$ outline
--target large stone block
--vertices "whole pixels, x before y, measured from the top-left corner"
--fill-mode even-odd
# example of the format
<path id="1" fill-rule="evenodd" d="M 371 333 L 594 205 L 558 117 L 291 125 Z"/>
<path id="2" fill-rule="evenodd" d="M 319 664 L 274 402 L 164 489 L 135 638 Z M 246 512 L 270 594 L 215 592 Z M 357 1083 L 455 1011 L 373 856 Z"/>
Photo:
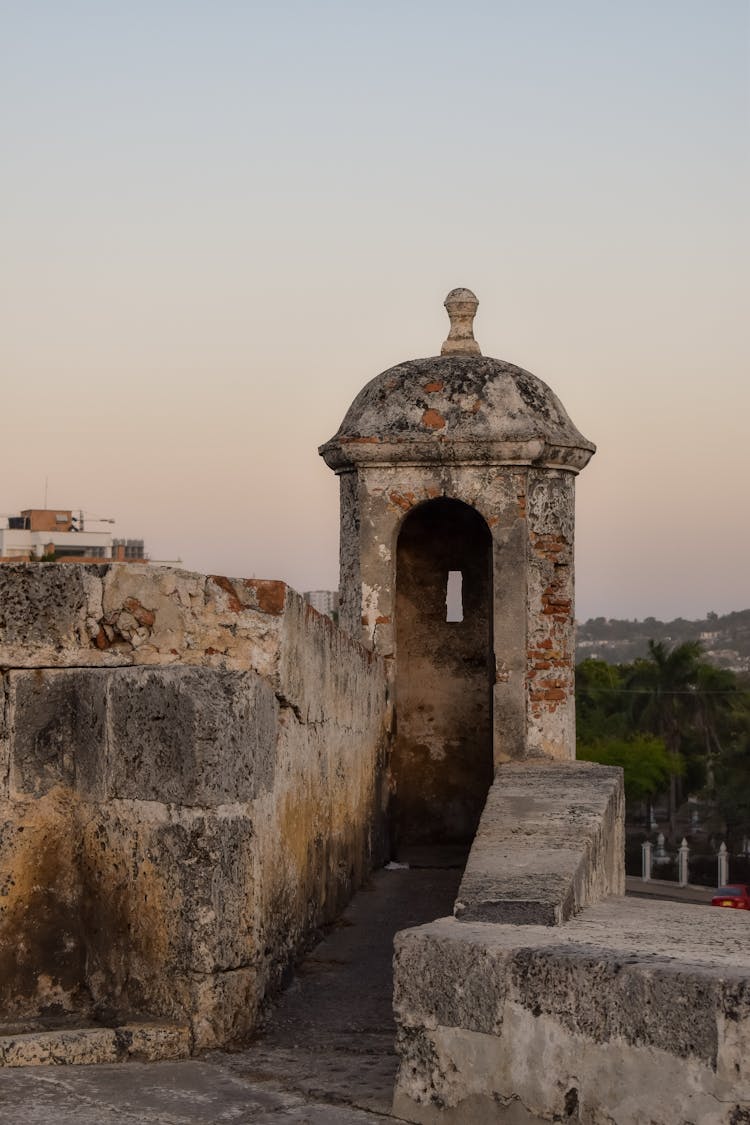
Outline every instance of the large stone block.
<path id="1" fill-rule="evenodd" d="M 256 969 L 253 967 L 222 971 L 196 978 L 193 983 L 191 1022 L 195 1050 L 204 1050 L 218 1047 L 230 1043 L 242 1042 L 256 1026 L 264 995 Z"/>
<path id="2" fill-rule="evenodd" d="M 85 982 L 86 940 L 81 908 L 81 885 L 78 859 L 80 842 L 70 793 L 59 787 L 33 801 L 0 801 L 0 1010 L 4 1017 L 59 1014 L 73 1009 L 86 1015 L 90 998 Z"/>
<path id="3" fill-rule="evenodd" d="M 110 792 L 113 797 L 202 806 L 251 800 L 273 784 L 277 706 L 272 687 L 253 672 L 235 672 L 201 668 L 121 668 L 111 676 L 109 690 Z"/>
<path id="4" fill-rule="evenodd" d="M 116 1028 L 88 1027 L 67 1030 L 37 1031 L 30 1033 L 0 1036 L 0 1066 L 6 1067 L 87 1065 L 120 1062 L 128 1060 L 147 1062 L 186 1058 L 191 1052 L 189 1027 L 158 1021 L 150 1021 L 145 1023 L 129 1023 Z"/>
<path id="5" fill-rule="evenodd" d="M 289 591 L 283 582 L 208 576 L 172 568 L 137 565 L 112 564 L 103 578 L 102 615 L 96 635 L 96 646 L 102 658 L 124 663 L 155 665 L 184 664 L 243 670 L 250 668 L 271 679 L 275 676 L 279 657 L 279 638 Z"/>
<path id="6" fill-rule="evenodd" d="M 0 567 L 0 664 L 7 666 L 22 665 L 42 659 L 49 663 L 58 663 L 64 649 L 89 647 L 89 629 L 101 611 L 101 576 L 106 567 L 94 565 L 7 564 Z"/>
<path id="7" fill-rule="evenodd" d="M 60 783 L 95 801 L 114 797 L 202 806 L 250 800 L 273 785 L 277 705 L 272 687 L 252 672 L 241 673 L 199 668 L 173 667 L 169 668 L 71 669 L 37 669 L 10 673 L 9 699 L 11 780 L 15 793 L 38 797 Z M 0 753 L 4 743 L 0 725 Z"/>
<path id="8" fill-rule="evenodd" d="M 155 802 L 111 801 L 89 814 L 81 828 L 82 925 L 87 936 L 87 976 L 94 1003 L 123 1012 L 150 1012 L 172 1017 L 190 1017 L 197 982 L 243 968 L 252 968 L 258 954 L 256 942 L 254 829 L 249 817 L 240 809 L 205 810 L 172 808 Z"/>
<path id="9" fill-rule="evenodd" d="M 523 763 L 505 764 L 496 774 L 469 857 L 454 910 L 458 919 L 519 924 L 558 925 L 583 907 L 607 895 L 624 893 L 624 800 L 621 770 L 582 762 L 560 762 L 538 759 Z"/>
<path id="10" fill-rule="evenodd" d="M 8 706 L 10 721 L 11 784 L 14 793 L 39 797 L 57 785 L 64 784 L 94 799 L 101 799 L 106 795 L 107 751 L 106 723 L 108 671 L 101 669 L 36 669 L 9 673 L 10 688 Z"/>
<path id="11" fill-rule="evenodd" d="M 396 936 L 394 1004 L 401 1060 L 395 1105 L 400 1115 L 408 1121 L 448 1125 L 469 1120 L 489 1123 L 534 1120 L 574 1120 L 591 1125 L 608 1120 L 623 1125 L 681 1125 L 690 1120 L 712 1125 L 735 1125 L 750 1113 L 750 956 L 747 943 L 747 919 L 698 906 L 612 898 L 588 909 L 561 927 L 497 925 L 444 919 Z"/>

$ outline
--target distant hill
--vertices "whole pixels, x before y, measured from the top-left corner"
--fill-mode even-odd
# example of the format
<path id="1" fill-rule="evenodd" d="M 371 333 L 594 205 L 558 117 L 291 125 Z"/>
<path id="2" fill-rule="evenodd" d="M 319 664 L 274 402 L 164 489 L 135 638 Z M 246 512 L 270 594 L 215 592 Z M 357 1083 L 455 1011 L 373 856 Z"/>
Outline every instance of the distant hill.
<path id="1" fill-rule="evenodd" d="M 718 666 L 738 672 L 750 672 L 750 608 L 721 616 L 711 612 L 704 620 L 691 621 L 680 618 L 665 623 L 650 616 L 643 621 L 596 618 L 578 624 L 577 637 L 577 661 L 595 657 L 611 663 L 626 663 L 647 655 L 647 646 L 650 639 L 667 642 L 672 645 L 691 640 L 700 641 L 709 660 Z"/>

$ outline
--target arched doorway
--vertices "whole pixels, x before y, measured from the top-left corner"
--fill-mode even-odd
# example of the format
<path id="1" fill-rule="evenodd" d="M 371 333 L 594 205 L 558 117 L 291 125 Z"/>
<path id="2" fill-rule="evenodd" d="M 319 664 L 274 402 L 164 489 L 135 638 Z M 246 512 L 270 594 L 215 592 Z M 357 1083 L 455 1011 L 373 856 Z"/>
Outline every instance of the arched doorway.
<path id="1" fill-rule="evenodd" d="M 476 510 L 457 500 L 443 498 L 422 504 L 407 515 L 398 536 L 396 576 L 396 735 L 392 763 L 393 796 L 391 818 L 395 846 L 419 843 L 463 843 L 473 838 L 493 775 L 492 728 L 492 687 L 494 664 L 492 634 L 492 538 L 486 523 Z"/>

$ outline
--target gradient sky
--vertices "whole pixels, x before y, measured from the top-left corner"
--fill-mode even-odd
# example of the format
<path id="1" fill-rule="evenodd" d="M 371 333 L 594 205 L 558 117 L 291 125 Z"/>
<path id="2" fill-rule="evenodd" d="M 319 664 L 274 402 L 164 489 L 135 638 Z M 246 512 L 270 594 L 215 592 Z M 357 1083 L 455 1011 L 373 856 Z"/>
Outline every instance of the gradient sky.
<path id="1" fill-rule="evenodd" d="M 48 475 L 50 504 L 115 518 L 117 535 L 145 537 L 150 553 L 202 571 L 284 578 L 300 590 L 338 583 L 338 482 L 316 454 L 364 382 L 397 361 L 437 353 L 448 327 L 441 301 L 452 286 L 470 286 L 481 300 L 476 330 L 483 352 L 526 366 L 550 384 L 599 451 L 578 482 L 577 616 L 698 616 L 750 606 L 749 94 L 750 7 L 745 0 L 465 0 L 256 2 L 235 0 L 0 0 L 0 94 L 4 167 L 1 179 L 0 513 L 42 504 Z"/>

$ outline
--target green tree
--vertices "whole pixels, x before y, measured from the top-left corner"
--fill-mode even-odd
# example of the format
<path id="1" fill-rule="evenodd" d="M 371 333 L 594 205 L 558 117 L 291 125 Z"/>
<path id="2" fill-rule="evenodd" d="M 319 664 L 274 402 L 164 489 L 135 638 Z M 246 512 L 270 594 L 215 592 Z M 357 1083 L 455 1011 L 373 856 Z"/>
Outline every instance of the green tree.
<path id="1" fill-rule="evenodd" d="M 750 764 L 750 676 L 746 682 L 733 672 L 715 667 L 704 658 L 700 643 L 692 641 L 672 647 L 651 639 L 648 656 L 628 665 L 612 665 L 591 658 L 579 664 L 576 677 L 578 757 L 620 765 L 625 769 L 628 800 L 650 802 L 666 787 L 670 798 L 670 827 L 674 834 L 676 810 L 683 793 L 704 791 L 723 820 L 728 837 L 736 838 L 750 834 Z M 672 767 L 664 774 L 665 757 Z M 651 756 L 654 755 L 653 772 L 649 773 Z"/>
<path id="2" fill-rule="evenodd" d="M 629 731 L 628 717 L 621 707 L 623 680 L 621 668 L 598 659 L 587 659 L 579 664 L 576 670 L 576 721 L 579 741 L 583 744 L 592 744 L 608 737 L 624 737 Z"/>
<path id="3" fill-rule="evenodd" d="M 674 834 L 679 791 L 678 780 L 684 770 L 680 753 L 685 727 L 696 720 L 699 672 L 703 650 L 699 642 L 689 641 L 670 648 L 665 642 L 649 640 L 649 658 L 636 660 L 626 680 L 627 689 L 632 695 L 631 712 L 637 727 L 660 737 L 670 756 L 672 765 L 669 780 L 669 809 L 670 831 Z"/>
<path id="4" fill-rule="evenodd" d="M 646 803 L 646 824 L 650 827 L 652 802 L 654 797 L 666 787 L 675 764 L 661 739 L 652 735 L 646 734 L 623 738 L 612 738 L 593 744 L 580 744 L 576 755 L 580 759 L 623 768 L 626 800 L 632 803 Z"/>
<path id="5" fill-rule="evenodd" d="M 703 660 L 699 665 L 696 687 L 696 704 L 705 757 L 706 785 L 709 795 L 713 795 L 715 788 L 715 759 L 722 754 L 722 743 L 731 738 L 733 722 L 731 718 L 735 709 L 733 705 L 738 689 L 737 679 L 734 672 L 716 667 Z"/>
<path id="6" fill-rule="evenodd" d="M 745 837 L 750 837 L 750 690 L 743 690 L 737 683 L 736 689 L 729 697 L 731 705 L 730 714 L 721 716 L 720 744 L 714 759 L 715 800 L 717 809 L 724 823 L 728 847 L 737 850 Z"/>

